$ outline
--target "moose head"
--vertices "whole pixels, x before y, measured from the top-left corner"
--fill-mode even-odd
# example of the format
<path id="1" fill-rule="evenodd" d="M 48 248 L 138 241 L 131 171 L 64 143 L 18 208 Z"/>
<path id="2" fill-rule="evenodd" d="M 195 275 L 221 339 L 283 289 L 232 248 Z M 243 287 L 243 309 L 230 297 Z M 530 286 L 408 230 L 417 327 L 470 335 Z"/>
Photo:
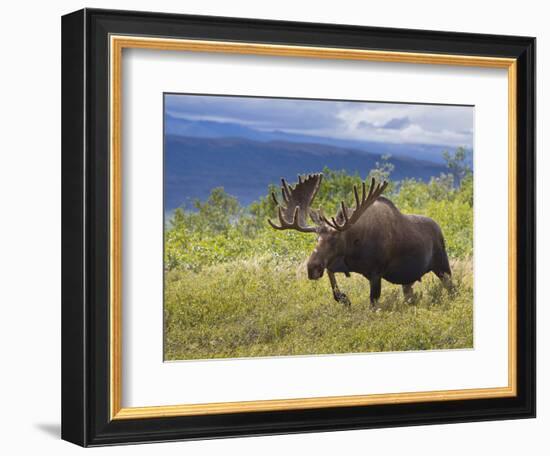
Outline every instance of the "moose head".
<path id="1" fill-rule="evenodd" d="M 310 207 L 319 190 L 322 180 L 322 174 L 312 174 L 305 176 L 298 176 L 298 183 L 293 187 L 282 178 L 281 192 L 284 206 L 279 203 L 275 193 L 270 194 L 277 207 L 279 226 L 268 219 L 269 224 L 276 230 L 284 230 L 291 229 L 306 233 L 315 233 L 317 237 L 317 244 L 307 262 L 308 278 L 314 280 L 321 278 L 325 270 L 336 272 L 344 272 L 341 264 L 350 241 L 348 234 L 360 218 L 382 193 L 387 186 L 387 182 L 376 185 L 374 177 L 367 192 L 365 182 L 362 182 L 361 197 L 357 186 L 353 187 L 355 202 L 355 209 L 350 210 L 342 200 L 339 210 L 335 216 L 327 218 L 321 208 L 314 210 Z M 314 225 L 307 225 L 308 215 Z"/>

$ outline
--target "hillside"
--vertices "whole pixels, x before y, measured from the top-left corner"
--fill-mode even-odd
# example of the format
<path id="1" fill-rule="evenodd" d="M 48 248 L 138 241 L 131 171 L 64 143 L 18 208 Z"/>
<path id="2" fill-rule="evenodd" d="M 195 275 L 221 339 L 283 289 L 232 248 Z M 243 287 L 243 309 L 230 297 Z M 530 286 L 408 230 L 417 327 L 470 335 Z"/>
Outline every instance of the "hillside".
<path id="1" fill-rule="evenodd" d="M 223 186 L 226 192 L 236 197 L 242 205 L 247 205 L 266 193 L 267 186 L 271 183 L 277 183 L 283 176 L 293 183 L 298 173 L 319 172 L 326 166 L 334 170 L 345 169 L 350 173 L 358 172 L 364 178 L 381 158 L 381 153 L 371 153 L 356 149 L 323 144 L 280 141 L 259 141 L 241 138 L 202 138 L 167 135 L 165 145 L 165 210 L 170 211 L 183 205 L 189 207 L 195 198 L 206 199 L 213 187 Z M 390 161 L 395 165 L 395 171 L 391 174 L 394 180 L 412 177 L 425 181 L 447 170 L 442 164 L 393 155 Z"/>
<path id="2" fill-rule="evenodd" d="M 166 112 L 164 127 L 166 136 L 173 136 L 203 138 L 239 138 L 262 142 L 279 141 L 296 143 L 319 144 L 379 154 L 390 154 L 395 157 L 413 157 L 417 159 L 443 164 L 442 151 L 455 149 L 456 147 L 447 145 L 423 144 L 418 143 L 380 142 L 368 140 L 360 140 L 346 139 L 335 137 L 317 136 L 293 133 L 277 130 L 259 130 L 232 122 L 223 122 L 208 120 L 191 120 L 173 116 Z M 467 147 L 467 163 L 471 166 L 473 162 L 473 151 Z"/>

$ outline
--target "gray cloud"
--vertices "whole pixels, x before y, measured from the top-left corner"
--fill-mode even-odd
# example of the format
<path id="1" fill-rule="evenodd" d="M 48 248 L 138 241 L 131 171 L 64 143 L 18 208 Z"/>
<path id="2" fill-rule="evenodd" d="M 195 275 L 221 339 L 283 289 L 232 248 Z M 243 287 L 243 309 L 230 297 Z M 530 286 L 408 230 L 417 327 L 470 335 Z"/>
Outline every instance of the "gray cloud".
<path id="1" fill-rule="evenodd" d="M 334 116 L 334 108 L 338 109 L 339 103 L 311 100 L 306 101 L 290 99 L 212 96 L 208 97 L 198 96 L 167 96 L 166 101 L 166 109 L 173 115 L 183 115 L 187 117 L 201 118 L 240 123 L 259 128 L 274 129 L 285 129 L 294 128 L 306 130 L 331 127 L 342 122 Z"/>
<path id="2" fill-rule="evenodd" d="M 381 128 L 388 129 L 400 130 L 407 127 L 412 124 L 408 117 L 403 117 L 401 118 L 394 118 L 385 123 Z"/>
<path id="3" fill-rule="evenodd" d="M 195 120 L 209 120 L 235 123 L 266 131 L 280 130 L 285 132 L 346 139 L 400 143 L 435 144 L 440 145 L 473 147 L 473 107 L 464 106 L 431 105 L 396 103 L 354 102 L 318 100 L 242 97 L 186 95 L 167 95 L 165 99 L 167 112 L 174 116 Z"/>

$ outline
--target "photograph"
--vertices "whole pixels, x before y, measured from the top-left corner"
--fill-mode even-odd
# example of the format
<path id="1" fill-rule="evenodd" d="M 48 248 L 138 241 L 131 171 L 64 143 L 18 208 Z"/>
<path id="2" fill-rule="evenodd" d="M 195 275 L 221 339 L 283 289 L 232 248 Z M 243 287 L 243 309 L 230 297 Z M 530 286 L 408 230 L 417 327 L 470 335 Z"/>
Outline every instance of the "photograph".
<path id="1" fill-rule="evenodd" d="M 174 361 L 466 349 L 474 349 L 474 153 L 474 106 L 393 101 L 286 98 L 165 92 L 163 96 L 164 148 L 164 361 Z"/>

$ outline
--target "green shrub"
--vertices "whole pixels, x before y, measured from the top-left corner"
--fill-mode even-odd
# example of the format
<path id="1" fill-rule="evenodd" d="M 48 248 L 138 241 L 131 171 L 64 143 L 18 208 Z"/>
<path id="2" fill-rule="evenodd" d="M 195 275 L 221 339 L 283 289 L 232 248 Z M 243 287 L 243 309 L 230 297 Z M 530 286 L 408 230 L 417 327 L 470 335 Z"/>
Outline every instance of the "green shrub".
<path id="1" fill-rule="evenodd" d="M 264 255 L 298 260 L 306 257 L 315 244 L 315 237 L 292 231 L 276 232 L 267 223 L 267 218 L 276 218 L 276 208 L 270 196 L 271 191 L 277 191 L 277 186 L 271 185 L 266 195 L 246 208 L 241 207 L 236 199 L 224 192 L 223 188 L 214 188 L 206 202 L 196 201 L 193 211 L 178 209 L 174 212 L 165 235 L 165 267 L 169 270 L 180 269 L 197 271 L 206 266 Z M 390 184 L 385 193 L 403 213 L 425 215 L 434 219 L 442 228 L 450 257 L 467 258 L 472 255 L 473 237 L 473 175 L 463 170 L 460 160 L 452 162 L 454 156 L 449 155 L 453 168 L 461 177 L 459 186 L 454 185 L 455 178 L 451 173 L 432 178 L 428 183 L 412 179 L 395 182 L 390 180 L 393 169 L 388 156 L 374 169 L 369 172 L 369 176 L 389 180 Z M 337 171 L 325 168 L 323 182 L 314 203 L 315 207 L 321 206 L 327 214 L 335 214 L 342 200 L 353 206 L 353 186 L 361 184 L 362 179 L 358 174 L 350 175 L 344 171 Z"/>

